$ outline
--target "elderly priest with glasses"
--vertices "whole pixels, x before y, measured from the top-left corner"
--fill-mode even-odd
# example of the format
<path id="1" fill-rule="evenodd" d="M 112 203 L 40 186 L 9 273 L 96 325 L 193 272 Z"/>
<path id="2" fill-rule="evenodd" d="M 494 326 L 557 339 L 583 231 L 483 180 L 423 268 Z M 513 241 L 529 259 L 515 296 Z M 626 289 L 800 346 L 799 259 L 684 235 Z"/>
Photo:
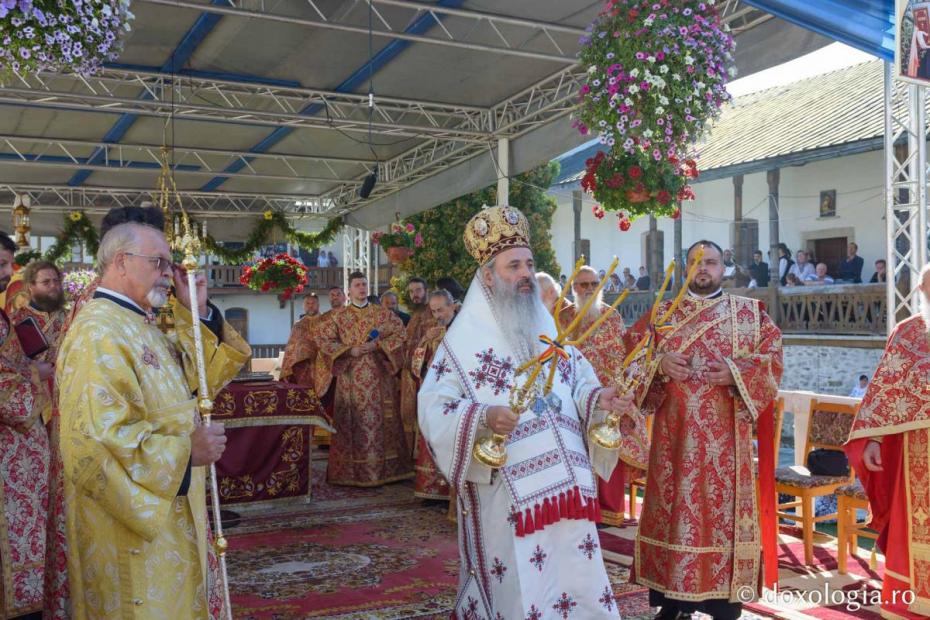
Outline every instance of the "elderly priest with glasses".
<path id="1" fill-rule="evenodd" d="M 222 425 L 202 426 L 192 393 L 197 387 L 190 295 L 185 274 L 171 262 L 170 249 L 161 230 L 140 223 L 124 223 L 105 233 L 96 258 L 102 277 L 92 300 L 86 303 L 67 332 L 57 360 L 69 577 L 74 619 L 143 618 L 216 618 L 222 605 L 216 594 L 216 571 L 206 514 L 205 466 L 219 459 L 226 444 Z M 217 308 L 207 303 L 206 280 L 201 276 L 196 284 L 210 397 L 238 372 L 250 354 L 249 346 L 223 321 Z M 152 311 L 166 303 L 173 277 L 178 303 L 174 304 L 175 330 L 170 336 L 159 331 Z"/>

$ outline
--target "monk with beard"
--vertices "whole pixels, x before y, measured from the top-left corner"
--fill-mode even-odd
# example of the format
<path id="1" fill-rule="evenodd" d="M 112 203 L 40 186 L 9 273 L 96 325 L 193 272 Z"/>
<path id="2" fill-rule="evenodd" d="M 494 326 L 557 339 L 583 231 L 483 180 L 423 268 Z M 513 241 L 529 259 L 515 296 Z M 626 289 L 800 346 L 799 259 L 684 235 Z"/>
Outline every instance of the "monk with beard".
<path id="1" fill-rule="evenodd" d="M 608 318 L 578 347 L 594 369 L 602 385 L 614 385 L 623 375 L 622 365 L 627 353 L 624 342 L 625 330 L 623 320 L 619 313 L 603 302 L 603 291 L 595 292 L 600 280 L 594 268 L 588 265 L 581 267 L 572 282 L 575 301 L 560 312 L 558 319 L 563 328 L 570 325 L 592 297 L 595 297 L 583 319 L 569 337 L 576 338 L 587 330 L 602 314 L 609 313 Z M 648 458 L 647 436 L 644 419 L 637 415 L 636 418 L 625 417 L 622 421 L 623 441 L 620 452 L 620 462 L 609 480 L 598 480 L 598 496 L 604 523 L 620 527 L 624 522 L 624 488 L 629 468 L 638 474 L 645 469 Z"/>
<path id="2" fill-rule="evenodd" d="M 410 318 L 406 326 L 404 361 L 404 367 L 400 376 L 400 407 L 401 417 L 404 423 L 404 431 L 409 446 L 413 446 L 416 432 L 417 402 L 417 392 L 420 386 L 420 382 L 414 375 L 411 365 L 416 348 L 428 330 L 436 325 L 427 302 L 427 286 L 424 279 L 417 277 L 410 279 L 407 285 L 407 293 L 410 300 Z"/>

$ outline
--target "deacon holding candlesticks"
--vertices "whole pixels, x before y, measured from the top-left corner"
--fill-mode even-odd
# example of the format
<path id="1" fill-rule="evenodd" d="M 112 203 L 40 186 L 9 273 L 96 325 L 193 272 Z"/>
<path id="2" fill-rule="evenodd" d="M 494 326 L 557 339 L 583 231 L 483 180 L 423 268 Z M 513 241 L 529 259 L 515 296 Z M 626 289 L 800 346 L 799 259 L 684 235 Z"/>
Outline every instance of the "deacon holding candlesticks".
<path id="1" fill-rule="evenodd" d="M 720 287 L 723 275 L 722 252 L 716 243 L 701 240 L 688 250 L 689 278 L 686 294 L 672 302 L 664 302 L 630 329 L 629 342 L 646 342 L 655 351 L 645 365 L 639 389 L 643 414 L 655 414 L 645 500 L 636 540 L 635 574 L 637 582 L 650 588 L 650 605 L 663 607 L 659 617 L 670 619 L 699 610 L 718 618 L 738 618 L 742 603 L 757 597 L 763 540 L 774 546 L 774 520 L 764 522 L 760 536 L 752 446 L 754 425 L 759 427 L 760 471 L 773 455 L 772 421 L 773 406 L 782 372 L 781 334 L 758 300 L 725 294 Z M 766 579 L 772 579 L 769 550 L 766 542 Z M 762 484 L 773 482 L 773 471 L 760 473 Z M 767 493 L 763 485 L 761 497 L 774 499 L 774 485 Z"/>

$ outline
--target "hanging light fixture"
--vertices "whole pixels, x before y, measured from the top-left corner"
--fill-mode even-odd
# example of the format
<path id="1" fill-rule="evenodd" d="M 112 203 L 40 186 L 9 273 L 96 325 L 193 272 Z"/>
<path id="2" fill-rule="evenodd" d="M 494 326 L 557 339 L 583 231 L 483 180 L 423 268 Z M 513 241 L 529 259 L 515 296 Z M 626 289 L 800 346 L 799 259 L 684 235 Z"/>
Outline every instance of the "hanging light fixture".
<path id="1" fill-rule="evenodd" d="M 30 246 L 29 235 L 31 228 L 30 220 L 31 202 L 31 198 L 27 195 L 16 195 L 13 210 L 13 227 L 16 233 L 16 242 L 18 246 L 24 248 Z"/>

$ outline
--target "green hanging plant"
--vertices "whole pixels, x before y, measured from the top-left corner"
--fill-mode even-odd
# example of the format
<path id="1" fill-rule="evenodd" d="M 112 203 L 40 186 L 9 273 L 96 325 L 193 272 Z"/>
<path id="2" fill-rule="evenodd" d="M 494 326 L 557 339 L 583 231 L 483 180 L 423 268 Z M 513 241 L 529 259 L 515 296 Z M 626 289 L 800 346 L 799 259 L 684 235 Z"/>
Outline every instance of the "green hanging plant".
<path id="1" fill-rule="evenodd" d="M 54 244 L 43 253 L 36 250 L 26 250 L 17 254 L 14 259 L 15 265 L 24 266 L 33 260 L 41 258 L 59 264 L 71 256 L 71 249 L 75 243 L 81 242 L 90 254 L 95 255 L 99 246 L 99 237 L 96 229 L 83 211 L 72 211 L 65 217 L 62 230 L 58 235 Z"/>
<path id="2" fill-rule="evenodd" d="M 275 227 L 282 232 L 284 239 L 304 250 L 309 251 L 330 244 L 345 224 L 341 217 L 331 219 L 323 230 L 316 233 L 308 233 L 297 230 L 292 226 L 283 213 L 269 210 L 264 212 L 262 220 L 257 224 L 248 237 L 241 248 L 234 249 L 222 247 L 212 236 L 207 236 L 204 242 L 205 249 L 211 254 L 217 257 L 226 264 L 241 264 L 250 261 L 256 252 L 267 244 L 272 231 Z"/>

